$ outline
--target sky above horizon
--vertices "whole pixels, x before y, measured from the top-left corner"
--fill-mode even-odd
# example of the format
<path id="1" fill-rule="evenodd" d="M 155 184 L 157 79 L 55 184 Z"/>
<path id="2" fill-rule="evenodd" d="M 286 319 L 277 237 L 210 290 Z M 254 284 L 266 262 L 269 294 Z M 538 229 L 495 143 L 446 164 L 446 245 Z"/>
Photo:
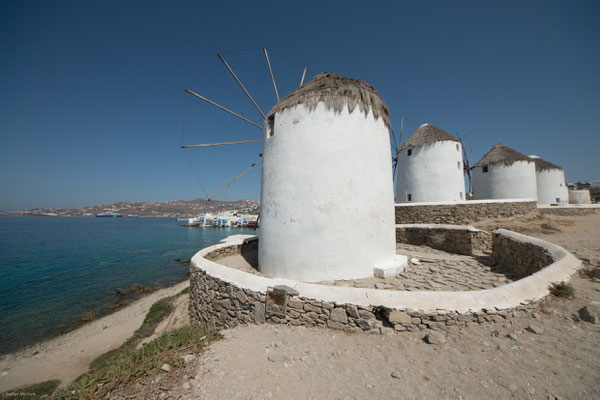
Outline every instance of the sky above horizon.
<path id="1" fill-rule="evenodd" d="M 401 115 L 406 116 L 401 142 L 426 121 L 465 139 L 471 165 L 499 142 L 528 155 L 535 154 L 564 168 L 568 182 L 600 179 L 600 73 L 600 2 L 594 1 L 475 1 L 371 2 L 358 1 L 330 2 L 238 2 L 70 1 L 48 2 L 21 1 L 0 3 L 0 210 L 6 211 L 40 207 L 67 208 L 124 201 L 188 200 L 213 194 L 255 161 L 261 151 L 260 143 L 181 151 L 180 145 L 260 138 L 260 130 L 183 93 L 185 86 L 261 124 L 261 118 L 215 54 L 220 51 L 266 113 L 276 101 L 261 47 L 267 46 L 281 98 L 298 86 L 304 66 L 308 66 L 306 81 L 323 70 L 372 83 L 390 108 L 394 135 L 400 136 Z M 260 199 L 260 164 L 216 198 L 221 200 Z"/>

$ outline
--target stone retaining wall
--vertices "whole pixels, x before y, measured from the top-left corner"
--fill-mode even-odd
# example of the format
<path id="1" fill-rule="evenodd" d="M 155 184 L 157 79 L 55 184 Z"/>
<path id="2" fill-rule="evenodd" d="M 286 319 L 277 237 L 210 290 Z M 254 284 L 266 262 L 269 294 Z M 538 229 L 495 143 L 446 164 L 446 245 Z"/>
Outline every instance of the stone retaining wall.
<path id="1" fill-rule="evenodd" d="M 425 224 L 405 224 L 396 226 L 396 242 L 417 245 L 425 245 L 437 249 L 453 253 L 467 255 L 472 255 L 476 252 L 491 251 L 491 234 L 487 232 L 468 226 L 445 225 Z"/>
<path id="2" fill-rule="evenodd" d="M 523 240 L 523 235 L 514 234 L 514 232 L 506 233 L 509 231 L 500 230 L 492 233 L 492 248 L 491 261 L 495 264 L 500 264 L 511 268 L 517 278 L 522 278 L 534 274 L 554 262 L 552 255 L 548 253 L 545 249 L 527 240 Z"/>
<path id="3" fill-rule="evenodd" d="M 539 207 L 538 211 L 544 214 L 561 215 L 565 216 L 576 215 L 586 215 L 591 214 L 600 213 L 600 205 L 593 205 L 585 207 L 579 207 L 575 206 L 569 207 L 564 206 L 556 207 Z"/>
<path id="4" fill-rule="evenodd" d="M 242 251 L 248 246 L 256 246 L 256 241 L 247 243 L 241 238 L 204 249 L 197 253 L 190 264 L 190 313 L 192 320 L 211 328 L 222 329 L 250 323 L 269 323 L 323 327 L 348 331 L 365 331 L 375 333 L 391 333 L 396 331 L 443 330 L 448 327 L 501 321 L 522 316 L 529 311 L 536 308 L 536 302 L 547 295 L 549 282 L 566 281 L 581 265 L 578 260 L 563 249 L 548 242 L 503 230 L 499 230 L 494 233 L 493 249 L 499 261 L 510 262 L 523 258 L 526 271 L 533 271 L 544 265 L 552 264 L 533 275 L 509 284 L 491 289 L 463 292 L 396 291 L 329 286 L 276 278 L 269 278 L 251 274 L 215 263 L 214 260 Z M 297 294 L 288 298 L 287 306 L 284 316 L 268 313 L 265 306 L 267 289 L 278 285 L 284 285 Z M 535 247 L 543 248 L 541 254 Z M 538 255 L 542 263 L 536 263 Z M 523 266 L 516 261 L 518 268 Z"/>
<path id="5" fill-rule="evenodd" d="M 258 238 L 251 238 L 253 239 L 243 241 L 243 243 L 228 246 L 215 249 L 204 257 L 208 260 L 213 261 L 229 256 L 239 254 L 244 254 L 245 251 L 256 251 L 258 248 Z"/>
<path id="6" fill-rule="evenodd" d="M 295 326 L 320 327 L 349 331 L 364 331 L 383 334 L 396 331 L 444 330 L 450 326 L 463 326 L 503 321 L 524 316 L 536 306 L 534 304 L 522 305 L 513 309 L 498 310 L 494 309 L 463 313 L 441 310 L 434 312 L 423 312 L 415 310 L 397 310 L 384 307 L 367 307 L 350 304 L 338 304 L 302 297 L 291 297 L 288 301 L 285 316 L 273 315 L 265 311 L 265 294 L 244 289 L 210 276 L 200 269 L 192 268 L 190 279 L 190 313 L 192 320 L 212 329 L 224 329 L 250 323 L 268 323 L 283 324 Z"/>
<path id="7" fill-rule="evenodd" d="M 499 200 L 477 201 L 472 200 L 458 203 L 404 203 L 395 205 L 396 224 L 447 224 L 464 225 L 479 221 L 500 217 L 510 217 L 518 215 L 525 215 L 537 213 L 537 202 L 533 200 Z"/>

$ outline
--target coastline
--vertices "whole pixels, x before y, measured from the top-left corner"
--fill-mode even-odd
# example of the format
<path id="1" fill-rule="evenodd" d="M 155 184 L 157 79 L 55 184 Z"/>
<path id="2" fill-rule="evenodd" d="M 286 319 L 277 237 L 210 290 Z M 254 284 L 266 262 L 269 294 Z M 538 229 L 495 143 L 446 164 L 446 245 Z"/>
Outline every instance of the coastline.
<path id="1" fill-rule="evenodd" d="M 189 286 L 189 279 L 184 281 L 141 297 L 130 304 L 109 314 L 85 324 L 60 336 L 37 343 L 3 355 L 0 361 L 0 393 L 23 386 L 53 379 L 61 379 L 61 386 L 66 385 L 88 370 L 89 363 L 99 356 L 122 345 L 141 325 L 150 307 L 157 301 L 163 298 L 176 295 Z"/>

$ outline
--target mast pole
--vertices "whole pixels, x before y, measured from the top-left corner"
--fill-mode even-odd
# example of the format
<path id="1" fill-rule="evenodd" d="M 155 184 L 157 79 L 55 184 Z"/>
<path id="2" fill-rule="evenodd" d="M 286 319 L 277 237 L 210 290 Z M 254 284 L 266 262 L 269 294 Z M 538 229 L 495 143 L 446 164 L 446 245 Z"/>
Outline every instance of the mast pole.
<path id="1" fill-rule="evenodd" d="M 228 64 L 225 60 L 220 53 L 217 53 L 218 56 L 235 79 L 247 96 L 264 119 L 266 118 L 264 114 L 252 97 L 241 82 Z"/>
<path id="2" fill-rule="evenodd" d="M 274 77 L 270 62 L 268 55 L 267 49 L 263 47 L 264 55 L 265 55 L 268 66 L 272 80 L 276 96 L 277 101 L 279 102 L 280 99 L 278 93 Z"/>
<path id="3" fill-rule="evenodd" d="M 307 66 L 305 66 L 303 72 L 300 84 L 300 88 L 302 86 L 304 81 L 306 72 L 307 70 Z"/>
<path id="4" fill-rule="evenodd" d="M 211 143 L 207 144 L 189 145 L 182 145 L 181 148 L 190 148 L 207 147 L 214 146 L 227 145 L 240 144 L 251 143 L 255 143 L 262 142 L 262 140 L 249 140 L 247 141 L 241 141 L 229 142 Z"/>
<path id="5" fill-rule="evenodd" d="M 262 161 L 262 153 L 259 158 L 251 165 L 239 175 L 225 186 L 208 199 L 209 201 L 216 197 L 219 194 L 240 178 L 252 168 L 261 161 Z"/>
<path id="6" fill-rule="evenodd" d="M 208 103 L 229 113 L 262 130 L 263 127 L 234 112 L 198 94 L 184 87 L 184 91 L 193 95 Z"/>

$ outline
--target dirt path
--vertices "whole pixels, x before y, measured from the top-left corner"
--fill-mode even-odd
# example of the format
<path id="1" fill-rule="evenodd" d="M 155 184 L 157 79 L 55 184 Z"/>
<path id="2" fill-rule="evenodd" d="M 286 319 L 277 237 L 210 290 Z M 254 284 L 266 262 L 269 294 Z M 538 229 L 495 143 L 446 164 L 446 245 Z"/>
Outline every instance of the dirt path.
<path id="1" fill-rule="evenodd" d="M 168 373 L 158 371 L 111 397 L 115 399 L 147 398 L 146 387 L 159 387 L 163 392 L 159 398 L 172 399 L 360 399 L 371 398 L 394 399 L 555 399 L 600 399 L 600 326 L 580 321 L 575 316 L 581 307 L 591 301 L 600 301 L 600 284 L 581 274 L 571 279 L 577 296 L 569 300 L 553 298 L 543 304 L 535 315 L 482 325 L 474 324 L 462 328 L 450 327 L 446 334 L 447 343 L 439 345 L 426 344 L 423 339 L 427 332 L 404 333 L 390 335 L 348 334 L 331 330 L 268 325 L 252 325 L 224 331 L 225 339 L 212 345 L 209 351 L 184 368 L 176 368 Z M 515 220 L 499 222 L 510 229 L 536 231 L 537 235 L 562 246 L 593 262 L 600 254 L 600 214 L 586 217 L 546 218 L 536 222 Z"/>
<path id="2" fill-rule="evenodd" d="M 392 334 L 388 335 L 350 334 L 325 329 L 266 325 L 252 325 L 223 331 L 225 339 L 212 345 L 210 349 L 186 367 L 173 369 L 170 373 L 158 371 L 114 395 L 110 399 L 143 399 L 155 396 L 157 388 L 162 391 L 161 399 L 362 399 L 371 398 L 394 399 L 548 399 L 550 395 L 562 399 L 600 399 L 600 326 L 573 320 L 573 316 L 581 306 L 592 300 L 600 300 L 600 284 L 578 275 L 573 281 L 577 297 L 572 300 L 551 299 L 534 317 L 524 317 L 481 326 L 475 325 L 447 330 L 447 343 L 440 345 L 426 344 L 423 340 L 426 332 Z M 531 324 L 538 334 L 526 330 Z"/>
<path id="3" fill-rule="evenodd" d="M 0 393 L 11 389 L 52 379 L 60 379 L 65 385 L 87 371 L 89 363 L 102 354 L 123 344 L 141 325 L 152 304 L 162 298 L 174 295 L 182 291 L 190 283 L 187 281 L 158 291 L 143 297 L 125 308 L 97 320 L 91 322 L 71 332 L 14 353 L 6 355 L 0 361 Z"/>

